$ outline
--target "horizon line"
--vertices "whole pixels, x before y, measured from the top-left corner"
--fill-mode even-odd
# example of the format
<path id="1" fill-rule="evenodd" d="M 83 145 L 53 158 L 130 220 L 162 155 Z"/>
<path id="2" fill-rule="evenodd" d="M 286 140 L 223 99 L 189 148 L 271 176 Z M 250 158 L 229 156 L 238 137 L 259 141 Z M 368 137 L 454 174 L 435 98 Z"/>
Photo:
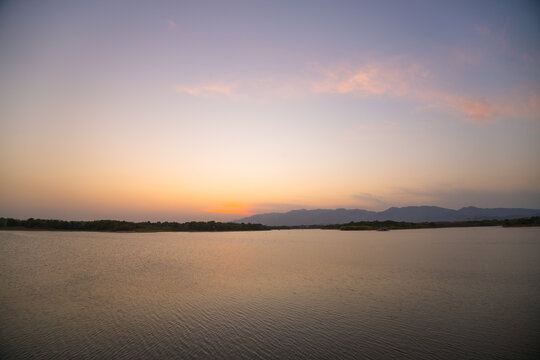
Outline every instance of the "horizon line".
<path id="1" fill-rule="evenodd" d="M 13 217 L 2 215 L 0 219 L 31 220 L 29 219 L 40 220 L 54 220 L 80 222 L 103 221 L 117 221 L 139 223 L 152 222 L 156 223 L 171 222 L 185 223 L 194 222 L 207 222 L 226 223 L 235 222 L 252 217 L 257 216 L 271 214 L 285 214 L 296 211 L 309 211 L 326 210 L 330 211 L 343 210 L 350 211 L 357 210 L 361 210 L 376 213 L 381 213 L 391 209 L 415 208 L 426 207 L 457 211 L 468 208 L 473 208 L 485 210 L 502 209 L 509 209 L 532 210 L 540 211 L 540 208 L 508 207 L 480 207 L 472 205 L 461 207 L 457 209 L 449 208 L 433 205 L 410 205 L 406 206 L 391 206 L 383 210 L 369 210 L 362 208 L 346 208 L 342 207 L 330 208 L 315 208 L 311 209 L 301 208 L 278 212 L 270 212 L 258 213 L 234 219 L 224 221 L 220 220 L 188 220 L 184 221 L 172 220 L 132 220 L 113 218 L 94 218 L 91 220 L 58 218 L 33 217 L 35 216 L 25 217 Z"/>

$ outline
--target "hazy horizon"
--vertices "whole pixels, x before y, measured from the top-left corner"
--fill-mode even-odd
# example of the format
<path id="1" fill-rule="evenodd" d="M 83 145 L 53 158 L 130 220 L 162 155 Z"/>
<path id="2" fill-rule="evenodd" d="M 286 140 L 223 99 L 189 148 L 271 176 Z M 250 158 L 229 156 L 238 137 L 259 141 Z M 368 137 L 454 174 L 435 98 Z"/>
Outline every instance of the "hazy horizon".
<path id="1" fill-rule="evenodd" d="M 229 217 L 221 218 L 218 216 L 213 216 L 212 213 L 206 214 L 206 217 L 196 218 L 177 218 L 164 216 L 164 218 L 154 217 L 147 217 L 117 218 L 113 217 L 107 218 L 93 218 L 89 217 L 83 218 L 77 218 L 69 217 L 57 218 L 35 217 L 19 218 L 19 220 L 25 220 L 30 218 L 47 220 L 80 221 L 90 221 L 109 220 L 135 222 L 144 222 L 148 221 L 153 222 L 179 222 L 202 221 L 207 221 L 236 222 L 252 216 L 272 214 L 286 214 L 297 211 L 314 211 L 321 210 L 325 211 L 346 210 L 365 210 L 371 212 L 380 213 L 393 208 L 426 207 L 435 207 L 444 209 L 457 211 L 461 209 L 465 209 L 470 207 L 482 209 L 474 206 L 464 206 L 456 208 L 448 208 L 429 205 L 413 205 L 411 206 L 400 206 L 398 207 L 392 206 L 379 210 L 375 210 L 364 208 L 320 208 L 315 207 L 311 208 L 298 208 L 280 211 L 266 212 L 253 213 L 249 215 L 237 215 L 230 218 Z M 11 216 L 0 216 L 0 218 L 15 218 Z M 526 209 L 528 210 L 540 210 L 540 209 Z M 496 209 L 494 208 L 484 208 L 487 209 Z M 505 209 L 514 209 L 512 208 L 502 208 Z M 529 216 L 520 216 L 524 218 Z M 444 220 L 448 222 L 453 220 Z M 512 218 L 516 218 L 516 216 L 512 216 Z"/>
<path id="2" fill-rule="evenodd" d="M 31 2 L 3 1 L 0 5 L 0 217 L 82 220 L 105 219 L 148 221 L 233 220 L 255 214 L 301 209 L 340 208 L 380 211 L 392 207 L 427 205 L 456 209 L 467 206 L 540 209 L 540 6 L 536 1 L 504 2 L 380 1 L 375 2 L 331 1 L 290 2 L 146 1 L 85 2 L 51 1 Z"/>

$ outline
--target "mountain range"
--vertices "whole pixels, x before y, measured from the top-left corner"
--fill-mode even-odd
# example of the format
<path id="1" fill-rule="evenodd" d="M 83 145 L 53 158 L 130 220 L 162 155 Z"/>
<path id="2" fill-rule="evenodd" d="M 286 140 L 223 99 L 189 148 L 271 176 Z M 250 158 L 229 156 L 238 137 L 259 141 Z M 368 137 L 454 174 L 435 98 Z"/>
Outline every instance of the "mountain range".
<path id="1" fill-rule="evenodd" d="M 413 222 L 481 220 L 523 218 L 523 217 L 540 216 L 540 209 L 506 208 L 479 208 L 471 206 L 456 210 L 433 206 L 409 206 L 407 207 L 393 207 L 379 212 L 360 209 L 338 209 L 294 210 L 283 213 L 268 213 L 255 215 L 236 220 L 239 223 L 257 223 L 272 226 L 326 225 L 331 224 L 341 224 L 360 221 L 382 221 L 387 220 Z"/>

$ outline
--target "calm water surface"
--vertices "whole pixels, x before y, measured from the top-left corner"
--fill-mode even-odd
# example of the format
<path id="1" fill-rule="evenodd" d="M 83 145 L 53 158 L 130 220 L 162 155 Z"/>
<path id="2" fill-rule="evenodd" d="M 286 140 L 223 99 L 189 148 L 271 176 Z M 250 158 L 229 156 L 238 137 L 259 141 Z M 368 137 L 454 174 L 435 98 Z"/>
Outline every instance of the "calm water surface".
<path id="1" fill-rule="evenodd" d="M 63 232 L 0 232 L 0 359 L 69 359 L 73 358 L 120 359 L 209 358 L 282 359 L 287 357 L 317 359 L 357 358 L 444 359 L 532 359 L 540 356 L 540 228 L 464 228 L 458 229 L 410 230 L 382 232 L 343 232 L 327 230 L 301 230 L 264 232 L 123 234 Z"/>

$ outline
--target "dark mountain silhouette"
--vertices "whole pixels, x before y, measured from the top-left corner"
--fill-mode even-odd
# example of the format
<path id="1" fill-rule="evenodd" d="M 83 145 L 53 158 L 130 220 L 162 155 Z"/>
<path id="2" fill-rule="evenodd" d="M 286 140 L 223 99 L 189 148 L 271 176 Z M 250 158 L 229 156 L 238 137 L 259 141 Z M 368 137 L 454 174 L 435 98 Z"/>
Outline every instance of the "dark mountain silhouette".
<path id="1" fill-rule="evenodd" d="M 379 212 L 356 209 L 337 209 L 295 210 L 284 213 L 273 213 L 259 214 L 234 221 L 240 223 L 255 223 L 272 226 L 324 225 L 333 224 L 344 224 L 353 221 L 382 221 L 387 220 L 413 222 L 448 221 L 484 220 L 499 219 L 511 219 L 536 216 L 540 216 L 540 210 L 536 209 L 506 208 L 498 208 L 488 209 L 473 207 L 467 207 L 457 210 L 449 209 L 433 206 L 411 206 L 407 207 L 392 207 L 386 210 Z"/>

